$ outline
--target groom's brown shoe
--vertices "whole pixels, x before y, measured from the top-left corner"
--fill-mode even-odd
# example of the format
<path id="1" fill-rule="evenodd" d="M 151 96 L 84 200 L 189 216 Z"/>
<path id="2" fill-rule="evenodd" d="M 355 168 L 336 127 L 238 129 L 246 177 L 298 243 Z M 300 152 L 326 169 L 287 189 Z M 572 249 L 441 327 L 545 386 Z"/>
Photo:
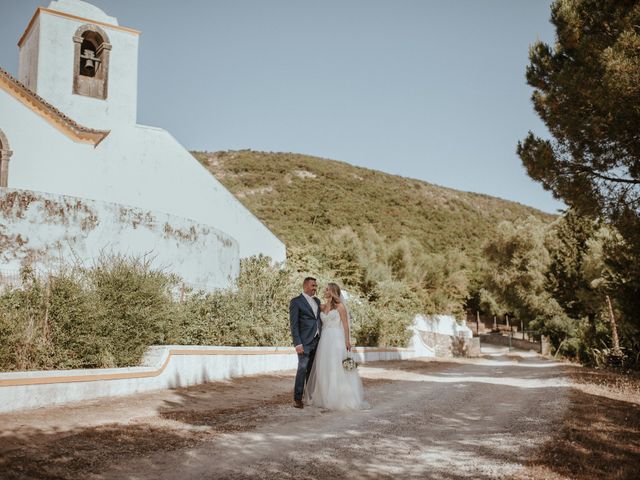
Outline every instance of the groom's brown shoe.
<path id="1" fill-rule="evenodd" d="M 294 405 L 293 403 L 294 408 L 304 409 L 302 408 L 304 408 L 303 402 L 300 400 L 294 400 Z"/>

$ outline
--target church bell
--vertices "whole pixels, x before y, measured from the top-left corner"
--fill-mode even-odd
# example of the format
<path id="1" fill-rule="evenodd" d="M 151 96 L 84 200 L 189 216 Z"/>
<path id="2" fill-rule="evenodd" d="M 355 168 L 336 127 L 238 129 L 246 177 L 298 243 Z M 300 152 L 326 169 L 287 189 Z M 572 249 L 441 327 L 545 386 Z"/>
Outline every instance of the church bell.
<path id="1" fill-rule="evenodd" d="M 95 56 L 94 51 L 89 49 L 85 49 L 83 54 L 81 57 L 84 61 L 82 68 L 82 74 L 89 76 L 93 76 L 96 70 L 97 64 L 99 61 Z"/>

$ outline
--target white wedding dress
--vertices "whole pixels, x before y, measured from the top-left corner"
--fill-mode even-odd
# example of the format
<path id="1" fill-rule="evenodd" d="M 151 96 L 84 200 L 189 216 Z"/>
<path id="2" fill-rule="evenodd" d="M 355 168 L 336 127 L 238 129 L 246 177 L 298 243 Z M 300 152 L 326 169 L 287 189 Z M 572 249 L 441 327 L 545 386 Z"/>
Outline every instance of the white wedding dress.
<path id="1" fill-rule="evenodd" d="M 343 368 L 342 362 L 347 356 L 344 332 L 339 312 L 335 309 L 326 314 L 321 311 L 322 331 L 316 352 L 315 358 L 305 390 L 305 402 L 316 406 L 333 410 L 353 410 L 370 408 L 368 403 L 364 399 L 364 390 L 357 369 L 348 371 Z"/>

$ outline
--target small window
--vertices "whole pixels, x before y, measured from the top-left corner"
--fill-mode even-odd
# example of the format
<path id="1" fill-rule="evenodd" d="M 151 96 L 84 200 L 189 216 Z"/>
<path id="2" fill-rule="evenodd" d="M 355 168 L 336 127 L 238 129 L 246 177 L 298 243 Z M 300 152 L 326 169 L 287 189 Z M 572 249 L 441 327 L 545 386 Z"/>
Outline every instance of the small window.
<path id="1" fill-rule="evenodd" d="M 74 80 L 73 93 L 101 99 L 106 99 L 107 95 L 109 60 L 111 45 L 105 32 L 100 28 L 94 25 L 84 25 L 78 29 L 73 39 L 75 46 L 74 73 Z"/>

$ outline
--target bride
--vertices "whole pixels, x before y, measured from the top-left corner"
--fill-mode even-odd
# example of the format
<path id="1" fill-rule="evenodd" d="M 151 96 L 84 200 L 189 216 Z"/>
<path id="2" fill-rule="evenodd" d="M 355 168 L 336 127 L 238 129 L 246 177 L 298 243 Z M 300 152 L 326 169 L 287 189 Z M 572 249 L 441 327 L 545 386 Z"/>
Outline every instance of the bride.
<path id="1" fill-rule="evenodd" d="M 316 406 L 334 410 L 349 410 L 370 408 L 368 404 L 364 399 L 364 392 L 361 380 L 356 369 L 350 370 L 344 370 L 342 363 L 347 357 L 351 349 L 349 330 L 349 321 L 347 309 L 338 284 L 329 283 L 324 292 L 325 303 L 321 305 L 322 332 L 316 352 L 315 358 L 305 390 L 306 402 Z"/>

